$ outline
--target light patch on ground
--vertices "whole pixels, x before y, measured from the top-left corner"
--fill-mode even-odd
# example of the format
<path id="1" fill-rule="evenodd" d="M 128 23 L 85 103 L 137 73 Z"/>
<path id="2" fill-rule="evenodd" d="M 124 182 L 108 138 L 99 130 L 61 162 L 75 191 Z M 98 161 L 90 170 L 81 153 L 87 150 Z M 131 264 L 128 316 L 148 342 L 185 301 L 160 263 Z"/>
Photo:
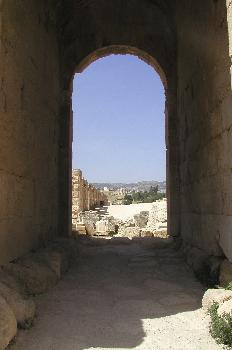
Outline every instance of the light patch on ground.
<path id="1" fill-rule="evenodd" d="M 223 348 L 214 342 L 208 331 L 208 319 L 204 316 L 201 306 L 202 297 L 204 290 L 187 266 L 179 252 L 174 249 L 171 240 L 155 238 L 139 238 L 130 240 L 125 238 L 117 238 L 108 239 L 83 237 L 79 238 L 80 254 L 76 263 L 59 284 L 46 295 L 37 298 L 38 308 L 38 317 L 33 328 L 28 331 L 20 331 L 15 343 L 9 349 L 14 350 L 85 350 L 89 349 L 98 350 L 124 350 L 128 349 L 139 350 L 218 350 Z"/>

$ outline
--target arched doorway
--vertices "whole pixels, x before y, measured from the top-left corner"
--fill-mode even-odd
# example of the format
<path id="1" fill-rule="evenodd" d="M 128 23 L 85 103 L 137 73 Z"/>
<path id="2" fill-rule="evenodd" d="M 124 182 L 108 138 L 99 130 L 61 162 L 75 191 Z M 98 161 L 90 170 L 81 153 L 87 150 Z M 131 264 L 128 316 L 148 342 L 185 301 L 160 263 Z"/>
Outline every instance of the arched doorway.
<path id="1" fill-rule="evenodd" d="M 113 54 L 131 54 L 138 57 L 153 67 L 155 71 L 159 74 L 161 80 L 164 86 L 166 98 L 165 116 L 166 122 L 166 147 L 167 151 L 166 158 L 167 172 L 166 170 L 167 178 L 168 210 L 168 233 L 174 235 L 179 235 L 178 198 L 179 195 L 178 190 L 178 176 L 177 149 L 178 144 L 175 132 L 177 127 L 176 119 L 175 122 L 175 130 L 173 126 L 173 116 L 175 112 L 175 94 L 172 88 L 172 79 L 169 84 L 167 77 L 162 68 L 155 58 L 142 50 L 134 47 L 119 45 L 111 45 L 111 46 L 96 50 L 81 60 L 72 73 L 68 82 L 68 92 L 67 90 L 68 97 L 65 103 L 66 108 L 69 110 L 70 116 L 69 124 L 67 125 L 69 132 L 68 140 L 69 148 L 69 156 L 67 160 L 66 166 L 69 170 L 67 181 L 65 182 L 69 184 L 64 193 L 66 200 L 62 199 L 64 203 L 68 203 L 68 208 L 66 205 L 66 218 L 71 232 L 71 210 L 72 206 L 71 197 L 72 199 L 71 190 L 72 162 L 72 145 L 73 131 L 72 118 L 73 120 L 71 105 L 72 85 L 72 81 L 74 73 L 80 73 L 90 64 L 100 58 Z M 170 115 L 172 116 L 170 124 Z M 174 146 L 170 148 L 170 144 Z M 171 226 L 173 230 L 169 230 Z M 170 128 L 172 128 L 171 133 Z"/>
<path id="2" fill-rule="evenodd" d="M 75 228 L 79 212 L 99 207 L 92 186 L 84 186 L 83 177 L 97 188 L 105 191 L 101 193 L 109 196 L 108 203 L 113 204 L 123 204 L 125 195 L 133 196 L 133 202 L 139 202 L 145 203 L 144 210 L 150 208 L 152 202 L 165 196 L 166 166 L 165 121 L 165 90 L 159 74 L 155 72 L 153 66 L 149 65 L 135 55 L 121 54 L 116 54 L 97 59 L 86 66 L 81 73 L 75 74 L 73 82 L 72 106 L 73 114 L 73 162 L 72 167 L 73 171 L 73 212 L 73 228 Z M 91 206 L 85 198 L 85 197 L 90 197 Z M 79 171 L 73 169 L 81 169 L 82 173 L 80 178 Z M 92 203 L 94 196 L 97 204 Z M 157 185 L 158 194 L 154 192 Z"/>

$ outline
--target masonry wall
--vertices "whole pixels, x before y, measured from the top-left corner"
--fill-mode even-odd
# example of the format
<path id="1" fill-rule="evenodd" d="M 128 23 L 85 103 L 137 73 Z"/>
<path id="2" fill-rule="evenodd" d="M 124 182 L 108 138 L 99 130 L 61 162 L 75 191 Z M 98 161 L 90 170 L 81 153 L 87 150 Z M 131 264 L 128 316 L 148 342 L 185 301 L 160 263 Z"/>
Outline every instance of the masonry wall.
<path id="1" fill-rule="evenodd" d="M 58 186 L 57 178 L 58 174 L 57 164 L 58 148 L 58 120 L 59 76 L 58 55 L 54 17 L 54 7 L 52 1 L 0 0 L 0 7 L 0 263 L 13 259 L 55 235 L 57 231 L 57 208 Z"/>
<path id="2" fill-rule="evenodd" d="M 232 6 L 230 0 L 197 0 L 115 1 L 97 0 L 87 1 L 19 0 L 0 0 L 0 214 L 0 263 L 15 258 L 60 232 L 67 235 L 71 224 L 71 157 L 72 135 L 71 89 L 73 74 L 81 71 L 93 61 L 110 54 L 135 54 L 153 66 L 159 73 L 164 84 L 167 98 L 166 129 L 168 190 L 169 233 L 174 236 L 181 235 L 186 247 L 195 247 L 203 254 L 220 256 L 224 255 L 232 261 L 232 158 L 231 78 Z"/>
<path id="3" fill-rule="evenodd" d="M 103 205 L 108 205 L 108 198 L 103 192 L 96 188 L 92 185 L 88 183 L 88 181 L 83 178 L 81 169 L 74 169 L 72 172 L 72 224 L 74 228 L 76 224 L 78 219 L 79 213 L 84 211 L 94 209 Z"/>
<path id="4" fill-rule="evenodd" d="M 61 140 L 62 150 L 60 161 L 60 189 L 61 193 L 60 200 L 60 216 L 65 229 L 68 225 L 69 212 L 71 212 L 70 189 L 67 185 L 69 178 L 71 181 L 71 160 L 68 156 L 71 152 L 70 132 L 72 128 L 71 97 L 70 89 L 74 73 L 80 73 L 93 61 L 111 54 L 134 54 L 152 66 L 159 73 L 164 85 L 167 99 L 166 104 L 167 109 L 166 118 L 167 170 L 168 194 L 169 233 L 176 237 L 180 234 L 179 195 L 179 167 L 178 118 L 176 106 L 176 36 L 174 20 L 175 2 L 170 0 L 158 0 L 154 1 L 136 0 L 127 1 L 115 0 L 103 0 L 81 1 L 72 0 L 63 2 L 59 12 L 59 24 L 58 28 L 60 49 L 62 79 L 63 85 L 63 120 Z M 146 115 L 142 115 L 143 120 L 146 122 Z"/>
<path id="5" fill-rule="evenodd" d="M 187 247 L 196 247 L 199 253 L 210 255 L 225 255 L 232 261 L 232 151 L 232 120 L 231 116 L 232 106 L 230 67 L 226 1 L 213 1 L 209 0 L 201 1 L 189 0 L 179 2 L 177 21 L 178 33 L 178 113 L 180 121 L 180 178 L 181 200 L 181 235 Z"/>

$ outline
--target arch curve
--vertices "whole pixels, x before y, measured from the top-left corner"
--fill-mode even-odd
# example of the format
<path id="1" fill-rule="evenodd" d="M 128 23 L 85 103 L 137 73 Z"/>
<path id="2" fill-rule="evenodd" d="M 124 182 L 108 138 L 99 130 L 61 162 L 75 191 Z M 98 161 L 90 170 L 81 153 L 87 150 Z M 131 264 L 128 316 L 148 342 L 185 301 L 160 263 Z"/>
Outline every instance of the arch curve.
<path id="1" fill-rule="evenodd" d="M 167 87 L 167 80 L 166 75 L 164 71 L 161 66 L 155 58 L 144 51 L 139 49 L 139 48 L 123 45 L 112 45 L 110 46 L 103 47 L 101 48 L 96 50 L 84 58 L 77 66 L 74 73 L 81 73 L 85 69 L 92 63 L 104 57 L 106 57 L 113 54 L 114 55 L 124 55 L 129 54 L 137 57 L 152 67 L 157 73 L 159 75 L 162 82 L 166 91 Z"/>

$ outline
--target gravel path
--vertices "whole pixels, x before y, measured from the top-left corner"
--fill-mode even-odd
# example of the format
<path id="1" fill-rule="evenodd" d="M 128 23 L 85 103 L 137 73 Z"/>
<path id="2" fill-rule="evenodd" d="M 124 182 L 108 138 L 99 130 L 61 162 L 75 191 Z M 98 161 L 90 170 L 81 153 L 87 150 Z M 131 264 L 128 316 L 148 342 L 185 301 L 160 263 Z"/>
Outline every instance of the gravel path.
<path id="1" fill-rule="evenodd" d="M 184 263 L 181 256 L 172 248 L 172 244 L 167 240 L 156 238 L 135 240 L 119 239 L 108 240 L 81 238 L 80 243 L 80 254 L 77 262 L 59 284 L 47 294 L 37 299 L 38 309 L 38 315 L 33 328 L 27 331 L 20 331 L 15 343 L 9 348 L 13 350 L 71 350 L 94 349 L 124 349 L 165 350 L 169 349 L 184 350 L 207 350 L 222 349 L 211 338 L 208 332 L 208 321 L 200 308 L 203 289 Z"/>

